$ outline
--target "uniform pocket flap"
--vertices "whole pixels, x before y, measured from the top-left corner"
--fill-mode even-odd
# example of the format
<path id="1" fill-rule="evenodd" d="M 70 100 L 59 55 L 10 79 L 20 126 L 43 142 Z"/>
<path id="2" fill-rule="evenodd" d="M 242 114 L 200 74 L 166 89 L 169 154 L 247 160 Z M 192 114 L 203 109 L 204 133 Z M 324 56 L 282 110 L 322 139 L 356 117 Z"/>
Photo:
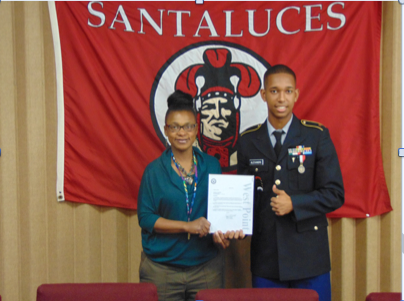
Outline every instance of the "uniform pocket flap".
<path id="1" fill-rule="evenodd" d="M 313 231 L 317 231 L 320 229 L 328 226 L 328 222 L 326 218 L 325 217 L 323 218 L 318 218 L 301 221 L 300 221 L 296 223 L 297 231 L 300 232 Z"/>

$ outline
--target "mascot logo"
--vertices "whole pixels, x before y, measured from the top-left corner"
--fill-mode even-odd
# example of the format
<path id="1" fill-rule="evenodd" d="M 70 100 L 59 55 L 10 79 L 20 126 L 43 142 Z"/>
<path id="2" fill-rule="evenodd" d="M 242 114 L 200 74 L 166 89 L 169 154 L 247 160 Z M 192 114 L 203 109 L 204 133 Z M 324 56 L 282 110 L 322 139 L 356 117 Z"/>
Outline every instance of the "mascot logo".
<path id="1" fill-rule="evenodd" d="M 217 158 L 224 172 L 235 172 L 237 164 L 237 152 L 236 145 L 239 135 L 249 127 L 262 123 L 267 116 L 267 108 L 260 96 L 259 92 L 262 86 L 261 79 L 266 70 L 270 67 L 268 63 L 250 50 L 235 44 L 212 42 L 207 42 L 189 46 L 173 56 L 160 70 L 153 86 L 150 101 L 150 106 L 154 127 L 162 142 L 166 143 L 163 130 L 165 113 L 167 109 L 166 99 L 176 88 L 192 95 L 197 115 L 197 121 L 199 128 L 196 145 L 204 152 Z"/>

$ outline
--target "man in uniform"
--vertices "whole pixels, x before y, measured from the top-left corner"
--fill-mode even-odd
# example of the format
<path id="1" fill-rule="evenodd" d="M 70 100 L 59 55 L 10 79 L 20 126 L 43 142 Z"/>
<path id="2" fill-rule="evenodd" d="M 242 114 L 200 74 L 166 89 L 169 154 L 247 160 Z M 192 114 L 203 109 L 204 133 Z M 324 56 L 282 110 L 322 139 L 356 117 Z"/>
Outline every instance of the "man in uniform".
<path id="1" fill-rule="evenodd" d="M 299 96 L 299 91 L 296 87 L 296 75 L 290 68 L 284 65 L 276 65 L 267 70 L 264 76 L 264 87 L 261 91 L 261 97 L 268 105 L 268 118 L 264 123 L 253 129 L 247 130 L 238 141 L 238 174 L 250 174 L 256 177 L 256 193 L 254 207 L 254 225 L 251 246 L 251 266 L 253 287 L 311 288 L 317 291 L 321 301 L 331 301 L 330 269 L 331 271 L 327 228 L 328 224 L 326 215 L 344 204 L 344 188 L 338 158 L 328 130 L 319 123 L 298 119 L 292 112 L 293 107 Z"/>

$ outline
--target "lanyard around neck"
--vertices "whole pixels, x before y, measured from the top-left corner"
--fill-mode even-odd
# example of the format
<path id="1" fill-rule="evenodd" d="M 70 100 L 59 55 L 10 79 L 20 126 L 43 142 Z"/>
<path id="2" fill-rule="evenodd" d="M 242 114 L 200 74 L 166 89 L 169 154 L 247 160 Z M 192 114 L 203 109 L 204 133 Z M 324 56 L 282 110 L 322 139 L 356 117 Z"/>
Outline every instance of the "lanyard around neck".
<path id="1" fill-rule="evenodd" d="M 186 202 L 187 211 L 188 223 L 190 220 L 190 216 L 192 213 L 192 211 L 196 196 L 198 178 L 197 169 L 197 162 L 194 151 L 193 154 L 193 161 L 195 174 L 194 185 L 193 195 L 192 200 L 190 205 L 189 202 L 189 198 L 188 191 L 185 178 L 184 177 L 182 173 L 178 163 L 176 161 L 173 153 L 171 150 L 171 155 L 172 159 L 180 174 L 181 178 L 183 181 L 184 188 L 185 192 Z"/>

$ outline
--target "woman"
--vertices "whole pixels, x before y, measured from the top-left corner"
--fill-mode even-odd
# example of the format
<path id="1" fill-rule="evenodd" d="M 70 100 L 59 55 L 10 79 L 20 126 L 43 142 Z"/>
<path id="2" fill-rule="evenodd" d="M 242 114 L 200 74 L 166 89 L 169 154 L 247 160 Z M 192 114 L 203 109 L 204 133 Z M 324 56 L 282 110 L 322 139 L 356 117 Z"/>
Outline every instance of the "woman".
<path id="1" fill-rule="evenodd" d="M 221 174 L 220 164 L 217 159 L 202 152 L 193 146 L 198 130 L 192 96 L 178 90 L 169 96 L 164 131 L 171 145 L 160 157 L 148 165 L 143 175 L 138 196 L 138 213 L 139 223 L 142 230 L 142 243 L 144 255 L 139 270 L 140 282 L 151 282 L 157 285 L 159 300 L 194 300 L 198 290 L 209 288 L 223 288 L 223 279 L 222 275 L 223 265 L 216 246 L 214 242 L 224 248 L 228 246 L 235 233 L 227 234 L 227 238 L 221 233 L 209 234 L 210 224 L 206 219 L 207 210 L 208 174 Z M 236 233 L 237 238 L 245 235 Z"/>

